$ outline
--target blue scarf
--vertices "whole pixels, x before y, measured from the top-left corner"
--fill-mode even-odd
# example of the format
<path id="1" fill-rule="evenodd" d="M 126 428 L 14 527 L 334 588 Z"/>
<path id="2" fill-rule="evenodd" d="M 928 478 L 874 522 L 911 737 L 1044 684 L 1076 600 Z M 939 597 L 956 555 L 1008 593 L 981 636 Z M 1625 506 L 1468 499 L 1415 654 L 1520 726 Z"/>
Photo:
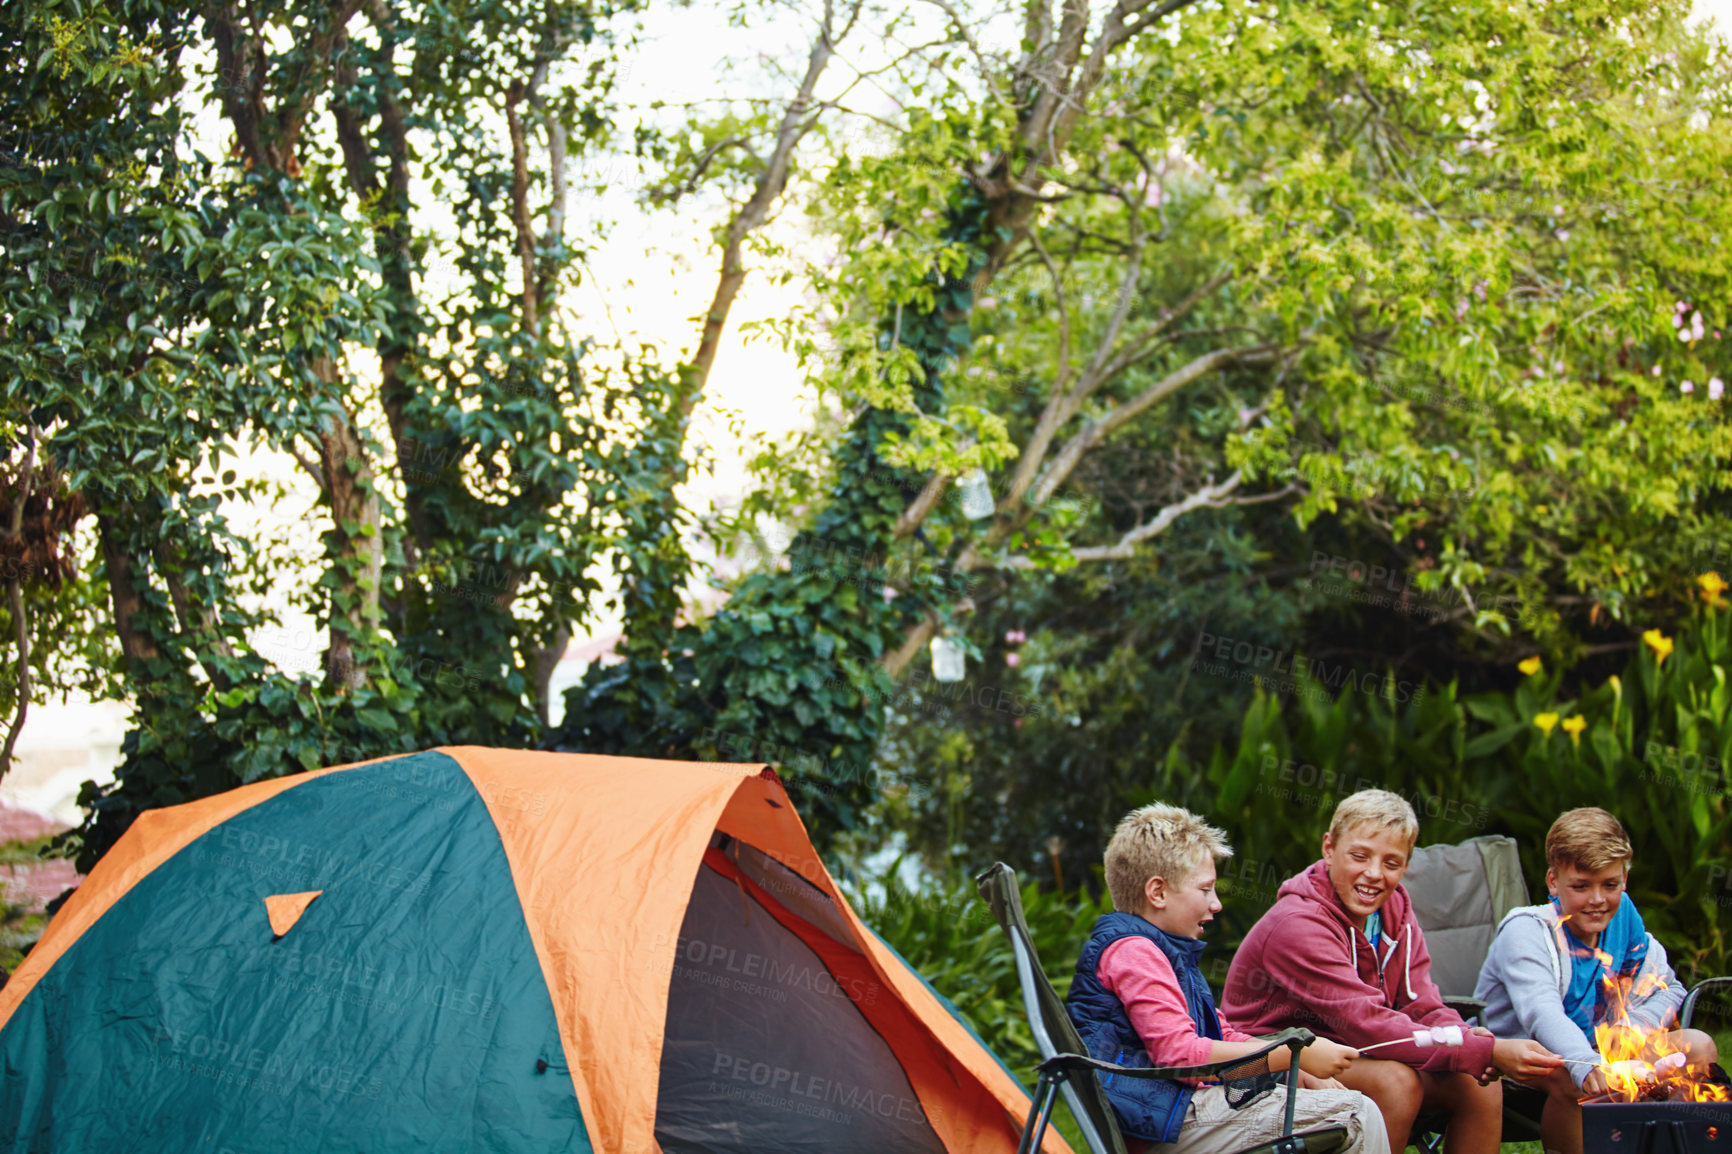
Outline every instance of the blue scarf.
<path id="1" fill-rule="evenodd" d="M 1608 1015 L 1606 984 L 1601 978 L 1606 968 L 1595 955 L 1594 950 L 1578 941 L 1566 921 L 1563 925 L 1571 966 L 1570 977 L 1563 1001 L 1564 1012 L 1583 1032 L 1590 1044 L 1594 1044 L 1594 1024 Z M 1644 924 L 1634 904 L 1626 894 L 1606 928 L 1600 934 L 1597 949 L 1610 957 L 1615 976 L 1627 982 L 1640 968 L 1647 952 L 1647 936 Z M 1550 900 L 1556 909 L 1560 903 L 1555 897 Z"/>

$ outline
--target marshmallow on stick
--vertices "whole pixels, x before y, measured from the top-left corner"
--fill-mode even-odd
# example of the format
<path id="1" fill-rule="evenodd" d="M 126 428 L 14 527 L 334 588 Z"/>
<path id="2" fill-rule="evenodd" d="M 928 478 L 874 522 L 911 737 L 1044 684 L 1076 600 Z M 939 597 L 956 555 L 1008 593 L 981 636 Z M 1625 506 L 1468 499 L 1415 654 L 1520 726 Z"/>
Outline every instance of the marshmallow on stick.
<path id="1" fill-rule="evenodd" d="M 1464 1044 L 1464 1032 L 1462 1027 L 1458 1025 L 1414 1029 L 1410 1038 L 1393 1039 L 1358 1048 L 1361 1053 L 1383 1046 L 1409 1042 L 1419 1048 L 1429 1048 L 1435 1046 L 1458 1047 Z"/>
<path id="2" fill-rule="evenodd" d="M 1420 1048 L 1426 1048 L 1432 1046 L 1459 1047 L 1463 1044 L 1464 1038 L 1462 1026 L 1447 1026 L 1416 1030 L 1413 1034 L 1413 1043 Z"/>
<path id="3" fill-rule="evenodd" d="M 1625 1077 L 1637 1082 L 1647 1082 L 1653 1080 L 1656 1067 L 1640 1059 L 1629 1059 L 1614 1062 L 1604 1067 L 1610 1074 Z"/>

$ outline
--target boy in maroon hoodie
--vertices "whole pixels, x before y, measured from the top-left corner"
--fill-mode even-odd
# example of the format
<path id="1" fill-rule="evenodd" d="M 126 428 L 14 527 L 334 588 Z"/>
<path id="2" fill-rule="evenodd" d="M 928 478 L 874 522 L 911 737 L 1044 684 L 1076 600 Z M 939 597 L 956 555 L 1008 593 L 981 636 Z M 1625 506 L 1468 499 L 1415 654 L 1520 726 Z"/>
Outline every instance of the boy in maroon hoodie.
<path id="1" fill-rule="evenodd" d="M 1497 1154 L 1501 1133 L 1502 1097 L 1499 1075 L 1540 1079 L 1562 1062 L 1537 1042 L 1524 1039 L 1499 1040 L 1482 1028 L 1467 1029 L 1458 1013 L 1446 1006 L 1429 973 L 1431 958 L 1401 882 L 1418 834 L 1417 817 L 1405 799 L 1384 790 L 1361 790 L 1339 803 L 1322 843 L 1323 859 L 1281 885 L 1276 904 L 1255 924 L 1234 956 L 1223 992 L 1221 1012 L 1253 1034 L 1299 1025 L 1357 1050 L 1385 1041 L 1406 1039 L 1357 1060 L 1337 1080 L 1375 1100 L 1384 1116 L 1392 1151 L 1402 1151 L 1422 1107 L 1449 1111 L 1444 1147 L 1449 1154 Z M 1461 1031 L 1461 1045 L 1421 1047 L 1412 1040 L 1415 1028 L 1450 1026 Z"/>

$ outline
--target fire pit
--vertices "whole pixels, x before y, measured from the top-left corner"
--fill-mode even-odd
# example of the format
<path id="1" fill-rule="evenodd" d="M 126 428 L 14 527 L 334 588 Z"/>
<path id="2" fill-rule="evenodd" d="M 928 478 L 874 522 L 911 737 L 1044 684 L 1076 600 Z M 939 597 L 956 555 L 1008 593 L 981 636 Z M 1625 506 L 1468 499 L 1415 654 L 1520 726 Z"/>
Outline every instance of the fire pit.
<path id="1" fill-rule="evenodd" d="M 1732 1154 L 1732 1103 L 1719 1066 L 1691 1065 L 1665 1029 L 1602 1024 L 1596 1027 L 1596 1040 L 1604 1061 L 1600 1068 L 1609 1086 L 1605 1093 L 1582 1100 L 1584 1154 Z"/>
<path id="2" fill-rule="evenodd" d="M 1584 1154 L 1727 1154 L 1732 1151 L 1732 1102 L 1666 1099 L 1629 1102 L 1586 1101 L 1582 1104 Z"/>

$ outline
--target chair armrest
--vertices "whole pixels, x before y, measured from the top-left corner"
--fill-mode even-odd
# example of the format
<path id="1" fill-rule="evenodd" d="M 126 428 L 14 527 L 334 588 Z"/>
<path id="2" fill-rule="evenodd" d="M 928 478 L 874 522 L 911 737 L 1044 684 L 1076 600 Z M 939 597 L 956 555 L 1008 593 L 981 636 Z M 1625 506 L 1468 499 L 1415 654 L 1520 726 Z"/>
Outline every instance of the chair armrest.
<path id="1" fill-rule="evenodd" d="M 1706 990 L 1718 987 L 1732 987 L 1732 977 L 1714 977 L 1705 979 L 1689 990 L 1680 1008 L 1679 1017 L 1679 1028 L 1689 1028 L 1698 998 Z"/>
<path id="2" fill-rule="evenodd" d="M 1444 1005 L 1456 1011 L 1464 1020 L 1480 1016 L 1485 1012 L 1486 1002 L 1476 998 L 1464 996 L 1446 996 L 1442 998 Z"/>
<path id="3" fill-rule="evenodd" d="M 1288 1047 L 1296 1051 L 1309 1044 L 1316 1036 L 1305 1028 L 1288 1028 L 1258 1040 L 1266 1043 L 1261 1049 L 1219 1062 L 1183 1067 L 1127 1067 L 1077 1054 L 1059 1054 L 1041 1063 L 1036 1069 L 1042 1072 L 1087 1068 L 1102 1072 L 1141 1078 L 1202 1078 L 1214 1076 L 1222 1071 L 1245 1065 L 1279 1048 Z"/>

